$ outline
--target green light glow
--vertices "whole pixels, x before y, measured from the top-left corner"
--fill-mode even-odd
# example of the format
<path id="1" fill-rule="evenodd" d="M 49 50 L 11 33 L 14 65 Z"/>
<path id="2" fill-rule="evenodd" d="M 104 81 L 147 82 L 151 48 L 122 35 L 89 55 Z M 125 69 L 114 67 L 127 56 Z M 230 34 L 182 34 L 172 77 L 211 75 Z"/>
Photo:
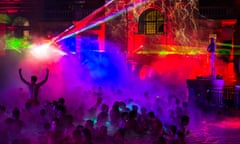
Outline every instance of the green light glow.
<path id="1" fill-rule="evenodd" d="M 216 52 L 221 55 L 221 54 L 225 55 L 229 55 L 230 54 L 230 50 L 227 50 L 221 49 Z"/>
<path id="2" fill-rule="evenodd" d="M 1 23 L 5 24 L 10 23 L 10 17 L 6 14 L 1 14 L 0 12 L 0 23 Z"/>
<path id="3" fill-rule="evenodd" d="M 29 48 L 30 44 L 29 40 L 26 39 L 28 38 L 23 37 L 25 38 L 19 38 L 7 36 L 5 36 L 5 42 L 6 48 L 4 49 L 10 50 L 14 50 L 20 53 L 25 49 Z"/>
<path id="4" fill-rule="evenodd" d="M 161 55 L 161 56 L 174 54 L 185 55 L 191 55 L 204 54 L 199 51 L 195 51 L 185 52 L 180 53 L 182 52 L 168 51 L 138 51 L 137 54 L 141 54 L 143 55 L 147 54 L 145 55 L 150 54 L 154 54 Z"/>
<path id="5" fill-rule="evenodd" d="M 170 55 L 175 55 L 173 54 L 182 55 L 193 55 L 206 54 L 207 52 L 205 48 L 206 47 L 201 46 L 195 47 L 197 46 L 185 46 L 173 45 L 159 44 L 154 47 L 155 48 L 160 49 L 158 50 L 152 50 L 146 46 L 143 47 L 142 50 L 137 51 L 136 54 L 145 55 L 150 55 L 152 54 L 161 56 Z"/>
<path id="6" fill-rule="evenodd" d="M 162 55 L 167 55 L 169 53 L 166 51 L 160 51 L 159 54 Z"/>
<path id="7" fill-rule="evenodd" d="M 196 51 L 191 51 L 187 54 L 192 55 L 197 55 L 199 53 Z"/>
<path id="8" fill-rule="evenodd" d="M 227 43 L 215 43 L 219 46 L 232 47 L 236 47 L 234 48 L 238 47 L 239 49 L 240 45 L 235 45 Z"/>

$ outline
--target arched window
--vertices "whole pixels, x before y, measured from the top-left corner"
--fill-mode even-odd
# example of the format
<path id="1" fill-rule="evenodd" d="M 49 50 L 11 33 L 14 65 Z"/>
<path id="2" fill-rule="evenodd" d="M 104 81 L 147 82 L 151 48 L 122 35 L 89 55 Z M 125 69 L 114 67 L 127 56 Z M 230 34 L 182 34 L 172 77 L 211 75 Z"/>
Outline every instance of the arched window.
<path id="1" fill-rule="evenodd" d="M 140 18 L 139 19 L 139 23 L 138 32 L 141 34 L 156 34 L 163 33 L 164 31 L 164 18 L 158 10 L 153 9 L 149 9 L 147 10 L 141 14 Z"/>
<path id="2" fill-rule="evenodd" d="M 15 35 L 18 37 L 29 37 L 30 33 L 29 35 L 29 28 L 30 24 L 28 20 L 26 18 L 22 17 L 16 17 L 13 21 L 12 25 L 17 27 L 17 29 L 15 31 Z"/>

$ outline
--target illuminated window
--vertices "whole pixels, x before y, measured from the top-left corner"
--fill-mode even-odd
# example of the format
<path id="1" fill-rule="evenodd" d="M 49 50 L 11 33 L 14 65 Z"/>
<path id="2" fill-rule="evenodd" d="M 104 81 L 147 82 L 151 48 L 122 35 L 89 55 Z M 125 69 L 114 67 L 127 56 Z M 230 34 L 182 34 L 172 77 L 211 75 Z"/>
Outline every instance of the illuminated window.
<path id="1" fill-rule="evenodd" d="M 138 32 L 142 34 L 156 34 L 163 33 L 164 31 L 164 18 L 158 10 L 153 9 L 149 9 L 142 13 L 139 19 L 139 27 Z"/>
<path id="2" fill-rule="evenodd" d="M 17 29 L 14 31 L 15 35 L 15 36 L 20 37 L 29 37 L 30 33 L 29 30 L 30 24 L 28 20 L 26 18 L 22 17 L 16 17 L 13 21 L 12 25 L 16 27 Z"/>

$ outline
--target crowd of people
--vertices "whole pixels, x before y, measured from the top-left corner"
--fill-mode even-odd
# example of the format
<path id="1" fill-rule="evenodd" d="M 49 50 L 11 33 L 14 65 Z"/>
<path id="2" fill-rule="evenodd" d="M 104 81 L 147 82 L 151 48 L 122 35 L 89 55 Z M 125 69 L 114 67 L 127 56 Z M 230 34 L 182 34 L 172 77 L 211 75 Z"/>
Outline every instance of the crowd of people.
<path id="1" fill-rule="evenodd" d="M 149 111 L 147 107 L 142 107 L 133 104 L 130 107 L 126 101 L 115 101 L 111 104 L 104 101 L 104 94 L 93 93 L 96 101 L 94 105 L 87 109 L 82 106 L 74 106 L 77 108 L 73 110 L 72 106 L 66 104 L 67 99 L 62 97 L 54 100 L 47 100 L 38 104 L 27 101 L 24 108 L 19 108 L 9 109 L 4 105 L 0 106 L 1 123 L 0 136 L 0 143 L 3 144 L 141 144 L 184 144 L 186 136 L 189 132 L 187 127 L 190 121 L 187 110 L 187 103 L 180 100 L 175 96 L 171 95 L 169 99 L 174 101 L 169 108 L 161 107 L 161 103 L 159 103 L 160 106 L 159 111 L 166 109 L 169 113 L 163 117 L 154 111 Z M 82 97 L 78 99 L 81 101 Z M 163 118 L 167 116 L 169 118 Z"/>
<path id="2" fill-rule="evenodd" d="M 98 87 L 98 90 L 85 90 L 75 98 L 75 101 L 84 101 L 84 105 L 71 102 L 69 97 L 58 97 L 54 99 L 48 99 L 40 101 L 38 97 L 40 87 L 48 80 L 49 70 L 46 69 L 45 79 L 37 83 L 37 76 L 31 76 L 31 81 L 27 81 L 22 74 L 22 69 L 19 69 L 19 76 L 23 83 L 26 84 L 29 91 L 29 97 L 23 106 L 14 107 L 3 104 L 0 103 L 0 144 L 185 144 L 185 139 L 189 132 L 187 127 L 190 121 L 188 110 L 188 103 L 180 98 L 181 97 L 171 94 L 166 97 L 162 97 L 158 96 L 154 98 L 150 95 L 148 91 L 144 91 L 141 103 L 138 103 L 128 95 L 118 98 L 117 95 L 121 93 L 122 90 L 118 89 L 115 94 L 114 92 L 109 95 L 103 92 L 102 87 Z M 151 104 L 142 104 L 150 102 Z M 151 109 L 150 105 L 154 105 Z M 149 102 L 151 98 L 153 101 Z M 93 97 L 90 99 L 86 98 Z"/>

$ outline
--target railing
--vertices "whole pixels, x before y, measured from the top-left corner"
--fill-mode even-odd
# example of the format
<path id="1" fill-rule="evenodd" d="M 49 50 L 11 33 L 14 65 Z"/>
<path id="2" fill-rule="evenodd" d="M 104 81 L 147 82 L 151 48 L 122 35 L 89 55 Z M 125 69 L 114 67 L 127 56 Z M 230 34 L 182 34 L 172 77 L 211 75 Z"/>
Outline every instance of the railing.
<path id="1" fill-rule="evenodd" d="M 216 88 L 212 87 L 196 87 L 198 86 L 188 88 L 189 96 L 189 100 L 193 102 L 197 105 L 201 107 L 209 106 L 212 107 L 224 107 L 240 109 L 240 85 L 238 86 L 225 86 L 221 88 L 220 87 Z"/>
<path id="2" fill-rule="evenodd" d="M 226 86 L 222 89 L 210 89 L 211 98 L 212 97 L 214 97 L 218 106 L 222 106 L 231 107 L 240 108 L 240 104 L 239 100 L 240 94 L 240 87 L 239 89 L 233 86 L 229 87 L 231 86 Z"/>

